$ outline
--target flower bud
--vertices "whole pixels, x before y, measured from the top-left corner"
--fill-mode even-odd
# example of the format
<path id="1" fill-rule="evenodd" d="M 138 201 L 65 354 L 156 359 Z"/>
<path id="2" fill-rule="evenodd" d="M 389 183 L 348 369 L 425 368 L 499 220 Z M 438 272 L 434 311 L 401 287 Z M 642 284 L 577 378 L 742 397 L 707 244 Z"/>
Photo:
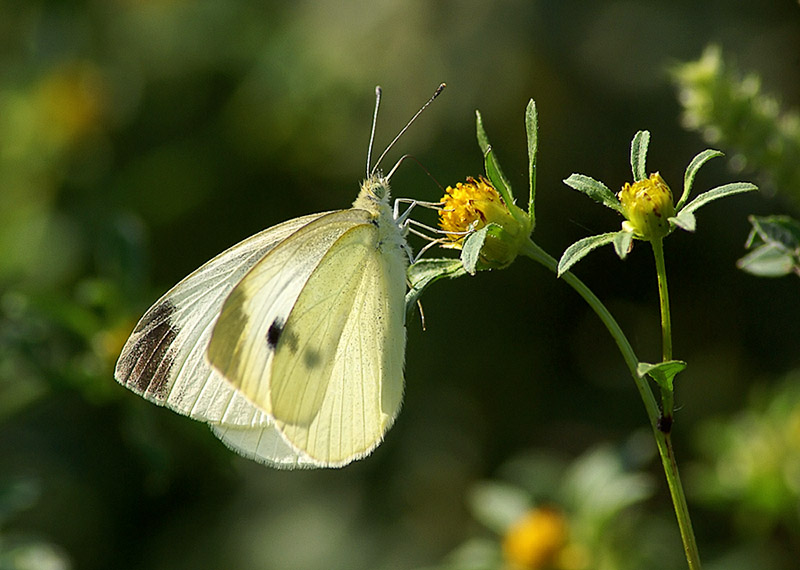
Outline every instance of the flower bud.
<path id="1" fill-rule="evenodd" d="M 672 193 L 669 187 L 658 173 L 652 173 L 649 178 L 638 181 L 633 184 L 626 183 L 618 195 L 626 220 L 623 224 L 623 229 L 634 232 L 636 236 L 646 240 L 659 239 L 665 237 L 670 231 L 670 225 L 667 219 L 674 216 L 674 209 Z"/>

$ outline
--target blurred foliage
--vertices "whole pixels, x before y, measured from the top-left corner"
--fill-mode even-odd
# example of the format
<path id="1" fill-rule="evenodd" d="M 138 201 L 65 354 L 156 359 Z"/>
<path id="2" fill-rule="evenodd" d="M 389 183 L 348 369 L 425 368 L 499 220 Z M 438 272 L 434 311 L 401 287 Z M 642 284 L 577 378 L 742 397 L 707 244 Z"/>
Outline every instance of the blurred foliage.
<path id="1" fill-rule="evenodd" d="M 670 528 L 662 518 L 651 516 L 643 506 L 651 496 L 655 484 L 650 474 L 638 470 L 643 462 L 652 459 L 652 449 L 645 434 L 639 434 L 619 449 L 603 446 L 592 449 L 569 461 L 554 454 L 533 452 L 513 458 L 499 468 L 499 478 L 476 483 L 467 496 L 473 516 L 494 534 L 472 537 L 455 550 L 437 570 L 553 570 L 671 568 L 681 565 L 682 554 L 675 530 Z"/>
<path id="2" fill-rule="evenodd" d="M 700 132 L 706 142 L 722 147 L 732 153 L 731 163 L 737 170 L 758 173 L 763 179 L 762 185 L 773 191 L 784 193 L 796 202 L 800 202 L 800 114 L 795 110 L 784 111 L 777 97 L 763 91 L 760 76 L 752 73 L 743 76 L 733 64 L 724 60 L 720 46 L 709 46 L 699 60 L 682 64 L 673 69 L 673 77 L 679 89 L 678 97 L 684 109 L 682 120 L 687 128 Z"/>
<path id="3" fill-rule="evenodd" d="M 609 221 L 562 187 L 568 173 L 585 170 L 619 186 L 628 178 L 628 157 L 615 154 L 642 127 L 656 134 L 651 152 L 666 177 L 678 178 L 699 141 L 681 129 L 665 72 L 667 63 L 692 59 L 714 40 L 787 99 L 800 91 L 800 76 L 792 56 L 800 51 L 800 23 L 797 4 L 700 3 L 686 0 L 551 2 L 300 1 L 283 3 L 248 0 L 10 0 L 0 8 L 0 568 L 161 568 L 398 569 L 429 565 L 480 533 L 470 511 L 486 524 L 474 497 L 488 476 L 525 448 L 559 460 L 519 459 L 524 476 L 505 466 L 490 485 L 511 486 L 526 509 L 554 504 L 585 545 L 610 536 L 603 558 L 680 554 L 671 514 L 660 477 L 626 503 L 613 490 L 646 467 L 609 451 L 598 465 L 583 450 L 641 427 L 645 414 L 612 344 L 589 311 L 549 275 L 525 266 L 436 285 L 424 296 L 428 333 L 410 321 L 406 403 L 396 425 L 375 455 L 338 472 L 274 472 L 229 454 L 204 427 L 129 395 L 111 379 L 114 359 L 138 317 L 165 289 L 221 250 L 259 230 L 294 216 L 344 206 L 355 196 L 364 164 L 375 83 L 386 93 L 376 144 L 380 148 L 442 80 L 449 89 L 405 137 L 396 154 L 412 150 L 443 185 L 483 169 L 474 145 L 474 108 L 485 112 L 512 183 L 525 184 L 519 110 L 533 97 L 541 115 L 537 235 L 551 252 Z M 681 358 L 688 361 L 675 431 L 681 449 L 707 414 L 730 419 L 753 383 L 771 385 L 779 373 L 797 367 L 797 289 L 785 281 L 758 281 L 731 271 L 733 244 L 745 234 L 747 213 L 797 214 L 762 196 L 707 215 L 701 253 L 674 240 L 673 315 Z M 695 525 L 718 568 L 794 568 L 779 551 L 796 552 L 797 530 L 788 509 L 759 512 L 761 545 L 746 543 L 728 516 L 759 502 L 757 484 L 737 499 L 734 490 L 695 517 Z M 582 277 L 610 304 L 644 357 L 657 346 L 652 275 L 634 256 L 612 274 L 600 255 L 581 264 Z M 769 105 L 754 115 L 769 145 L 745 160 L 789 196 L 790 160 L 775 159 L 776 146 L 790 153 L 794 120 Z M 392 180 L 397 195 L 437 200 L 438 189 L 422 171 L 405 165 Z M 612 499 L 598 506 L 588 494 L 568 496 L 578 474 L 603 476 Z M 482 535 L 498 557 L 503 529 Z M 711 470 L 716 453 L 702 449 L 695 463 Z M 658 30 L 658 41 L 641 43 L 641 29 Z M 774 421 L 755 407 L 754 417 L 766 425 Z"/>
<path id="4" fill-rule="evenodd" d="M 772 551 L 777 559 L 772 566 L 763 559 L 761 568 L 781 568 L 800 557 L 800 371 L 794 371 L 774 387 L 754 391 L 746 408 L 733 415 L 709 419 L 699 427 L 696 441 L 701 457 L 688 471 L 688 484 L 698 502 L 723 514 L 729 521 L 731 532 L 738 536 L 740 547 L 762 552 Z"/>

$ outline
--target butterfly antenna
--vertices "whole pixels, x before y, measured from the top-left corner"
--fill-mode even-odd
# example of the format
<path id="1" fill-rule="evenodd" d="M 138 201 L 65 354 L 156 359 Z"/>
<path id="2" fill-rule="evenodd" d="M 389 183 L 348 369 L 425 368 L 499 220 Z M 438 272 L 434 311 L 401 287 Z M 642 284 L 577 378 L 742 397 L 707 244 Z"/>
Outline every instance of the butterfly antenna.
<path id="1" fill-rule="evenodd" d="M 370 137 L 367 156 L 366 173 L 367 177 L 369 177 L 371 172 L 371 159 L 373 148 L 379 107 L 382 93 L 382 90 L 380 86 L 376 86 L 375 90 L 376 100 L 372 124 Z"/>
<path id="2" fill-rule="evenodd" d="M 389 151 L 400 138 L 408 129 L 425 109 L 439 96 L 446 86 L 446 83 L 441 83 L 430 98 L 415 114 L 385 149 L 376 162 L 370 171 L 368 159 L 368 176 L 374 174 L 382 160 Z M 374 136 L 377 113 L 378 102 L 380 98 L 380 88 L 376 88 L 376 93 L 377 97 L 375 115 L 373 122 L 372 134 L 370 144 L 370 152 L 367 154 L 371 155 L 372 145 L 372 140 Z"/>

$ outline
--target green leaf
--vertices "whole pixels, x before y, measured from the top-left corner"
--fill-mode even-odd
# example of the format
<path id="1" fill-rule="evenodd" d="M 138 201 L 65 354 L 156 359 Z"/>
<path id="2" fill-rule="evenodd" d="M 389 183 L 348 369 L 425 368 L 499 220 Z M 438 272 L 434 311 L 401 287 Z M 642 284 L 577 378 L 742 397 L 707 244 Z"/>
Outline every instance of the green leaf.
<path id="1" fill-rule="evenodd" d="M 465 238 L 462 249 L 461 256 L 461 261 L 466 272 L 473 276 L 476 273 L 481 249 L 485 241 L 488 231 L 488 226 L 485 227 L 472 233 Z"/>
<path id="2" fill-rule="evenodd" d="M 502 198 L 506 205 L 511 205 L 515 203 L 511 188 L 498 163 L 492 148 L 490 146 L 485 155 L 485 168 L 487 176 Z"/>
<path id="3" fill-rule="evenodd" d="M 693 232 L 696 228 L 696 219 L 693 213 L 686 211 L 681 211 L 677 216 L 668 218 L 668 221 L 672 223 L 676 226 L 686 231 Z"/>
<path id="4" fill-rule="evenodd" d="M 584 238 L 574 243 L 565 250 L 560 259 L 558 265 L 558 275 L 559 277 L 568 270 L 581 259 L 593 250 L 614 241 L 620 232 L 612 232 Z"/>
<path id="5" fill-rule="evenodd" d="M 476 122 L 477 138 L 480 150 L 482 154 L 485 155 L 491 147 L 486 133 L 483 124 L 482 116 L 480 111 L 476 110 Z"/>
<path id="6" fill-rule="evenodd" d="M 735 182 L 714 188 L 700 195 L 680 210 L 678 217 L 685 212 L 692 213 L 699 208 L 712 201 L 729 195 L 758 190 L 754 184 L 743 182 Z"/>
<path id="7" fill-rule="evenodd" d="M 625 259 L 627 255 L 632 249 L 633 232 L 625 231 L 616 232 L 613 242 L 617 254 L 620 259 Z"/>
<path id="8" fill-rule="evenodd" d="M 800 262 L 795 254 L 788 252 L 783 248 L 774 244 L 764 244 L 754 249 L 746 255 L 737 261 L 736 265 L 740 269 L 757 276 L 764 277 L 781 277 L 793 273 L 800 275 Z"/>
<path id="9" fill-rule="evenodd" d="M 514 204 L 514 199 L 510 184 L 502 171 L 489 141 L 483 123 L 482 116 L 478 110 L 476 110 L 476 127 L 478 144 L 484 156 L 485 169 L 487 177 L 494 187 L 496 188 L 507 205 Z"/>
<path id="10" fill-rule="evenodd" d="M 461 254 L 461 263 L 468 274 L 473 275 L 477 272 L 480 258 L 480 252 L 485 242 L 488 235 L 498 235 L 503 230 L 498 224 L 490 223 L 482 228 L 473 232 L 465 238 Z"/>
<path id="11" fill-rule="evenodd" d="M 800 223 L 787 216 L 769 216 L 765 217 L 749 216 L 749 220 L 753 227 L 747 240 L 746 247 L 753 250 L 738 261 L 737 266 L 741 269 L 757 276 L 772 277 L 778 277 L 793 273 L 800 275 Z"/>
<path id="12" fill-rule="evenodd" d="M 406 307 L 407 313 L 411 311 L 424 291 L 428 287 L 435 282 L 443 278 L 456 278 L 467 274 L 460 259 L 446 258 L 430 258 L 428 259 L 422 259 L 409 266 L 407 270 L 407 276 L 409 283 L 409 290 L 406 295 Z"/>
<path id="13" fill-rule="evenodd" d="M 568 186 L 585 194 L 594 200 L 622 214 L 622 207 L 616 195 L 606 186 L 601 182 L 583 174 L 573 174 L 563 181 Z"/>
<path id="14" fill-rule="evenodd" d="M 532 98 L 527 105 L 525 116 L 525 120 L 528 148 L 529 172 L 529 201 L 528 212 L 531 222 L 531 228 L 535 228 L 535 205 L 536 183 L 536 165 L 538 149 L 538 116 L 535 103 Z"/>
<path id="15" fill-rule="evenodd" d="M 635 182 L 643 180 L 647 178 L 646 169 L 646 159 L 650 137 L 649 131 L 637 131 L 632 141 L 631 146 L 631 155 L 630 157 L 633 177 Z"/>
<path id="16" fill-rule="evenodd" d="M 788 216 L 750 216 L 748 219 L 753 226 L 746 245 L 748 248 L 762 244 L 774 244 L 782 247 L 789 251 L 795 252 L 800 250 L 800 223 Z"/>
<path id="17" fill-rule="evenodd" d="M 675 208 L 677 212 L 681 209 L 688 199 L 696 175 L 699 169 L 708 161 L 716 157 L 725 156 L 722 152 L 712 149 L 707 149 L 695 156 L 687 167 L 684 177 L 683 193 Z"/>
<path id="18" fill-rule="evenodd" d="M 676 360 L 670 360 L 656 364 L 651 364 L 642 362 L 638 363 L 637 372 L 640 377 L 647 375 L 651 377 L 662 389 L 673 393 L 673 382 L 676 375 L 686 368 L 687 362 Z"/>

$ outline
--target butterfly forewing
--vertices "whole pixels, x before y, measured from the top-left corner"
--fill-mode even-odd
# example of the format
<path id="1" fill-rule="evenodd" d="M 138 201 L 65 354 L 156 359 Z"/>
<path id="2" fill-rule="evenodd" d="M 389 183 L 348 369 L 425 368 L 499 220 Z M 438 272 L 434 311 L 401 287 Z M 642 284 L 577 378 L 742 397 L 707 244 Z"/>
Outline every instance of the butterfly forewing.
<path id="1" fill-rule="evenodd" d="M 265 425 L 270 422 L 263 412 L 255 408 L 208 364 L 205 354 L 213 327 L 225 300 L 233 288 L 251 268 L 279 243 L 323 214 L 315 214 L 291 220 L 261 232 L 232 247 L 205 264 L 174 287 L 149 309 L 139 322 L 123 348 L 115 370 L 115 378 L 131 390 L 160 405 L 165 405 L 180 413 L 212 423 L 223 422 L 233 425 Z"/>

